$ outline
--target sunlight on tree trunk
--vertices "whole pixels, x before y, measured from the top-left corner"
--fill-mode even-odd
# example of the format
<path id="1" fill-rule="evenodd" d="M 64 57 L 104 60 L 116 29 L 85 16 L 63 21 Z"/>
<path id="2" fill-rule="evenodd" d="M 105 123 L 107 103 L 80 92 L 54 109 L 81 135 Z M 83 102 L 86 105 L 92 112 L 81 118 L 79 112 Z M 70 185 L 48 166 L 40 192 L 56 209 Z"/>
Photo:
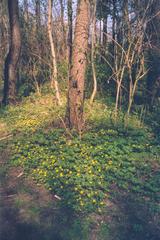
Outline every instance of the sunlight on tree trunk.
<path id="1" fill-rule="evenodd" d="M 55 88 L 56 100 L 58 105 L 61 105 L 60 95 L 59 90 L 57 78 L 58 77 L 57 66 L 56 56 L 54 43 L 52 35 L 52 0 L 48 0 L 48 31 L 49 39 L 51 50 L 52 60 L 52 64 L 53 70 L 51 78 L 51 87 L 52 89 Z"/>
<path id="2" fill-rule="evenodd" d="M 93 83 L 93 90 L 90 100 L 90 104 L 92 104 L 96 95 L 97 91 L 97 81 L 96 76 L 95 59 L 95 36 L 96 20 L 96 0 L 93 2 L 92 17 L 92 22 L 91 43 L 91 63 L 92 67 Z"/>
<path id="3" fill-rule="evenodd" d="M 67 113 L 69 126 L 71 128 L 75 128 L 79 133 L 81 132 L 84 126 L 83 108 L 84 102 L 84 88 L 85 76 L 87 60 L 88 40 L 89 30 L 89 25 L 90 7 L 89 0 L 80 0 L 78 3 L 76 21 L 74 38 L 73 47 L 72 61 L 72 65 L 70 69 L 69 83 L 68 98 L 68 115 Z"/>

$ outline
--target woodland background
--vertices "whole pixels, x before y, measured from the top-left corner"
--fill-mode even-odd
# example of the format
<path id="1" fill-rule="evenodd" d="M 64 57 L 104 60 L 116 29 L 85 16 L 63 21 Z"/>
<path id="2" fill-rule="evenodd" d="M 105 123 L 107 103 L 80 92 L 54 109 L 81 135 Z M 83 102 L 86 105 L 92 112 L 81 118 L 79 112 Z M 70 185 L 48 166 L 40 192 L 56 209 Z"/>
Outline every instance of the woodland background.
<path id="1" fill-rule="evenodd" d="M 108 240 L 160 240 L 160 191 L 160 127 L 159 123 L 160 105 L 160 2 L 156 0 L 80 0 L 76 1 L 68 0 L 7 0 L 0 0 L 0 98 L 1 102 L 0 115 L 0 178 L 1 182 L 0 235 L 2 240 L 34 239 L 47 240 L 69 240 L 73 239 Z"/>

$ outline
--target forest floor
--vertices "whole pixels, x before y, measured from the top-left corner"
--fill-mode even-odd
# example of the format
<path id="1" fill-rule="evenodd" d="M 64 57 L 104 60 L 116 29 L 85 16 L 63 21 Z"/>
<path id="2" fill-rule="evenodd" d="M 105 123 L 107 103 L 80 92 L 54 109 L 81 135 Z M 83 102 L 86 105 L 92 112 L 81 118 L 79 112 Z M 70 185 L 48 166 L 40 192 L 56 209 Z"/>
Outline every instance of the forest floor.
<path id="1" fill-rule="evenodd" d="M 73 133 L 68 133 L 64 125 L 63 118 L 65 107 L 65 99 L 62 107 L 56 107 L 50 95 L 39 97 L 33 96 L 26 99 L 19 105 L 6 108 L 1 110 L 0 125 L 0 195 L 0 240 L 7 240 L 73 240 L 160 240 L 160 195 L 159 191 L 160 183 L 160 147 L 155 135 L 150 129 L 139 121 L 137 117 L 133 116 L 124 124 L 124 114 L 120 113 L 118 121 L 114 122 L 112 116 L 113 109 L 104 101 L 98 101 L 91 107 L 86 104 L 86 128 L 81 139 Z M 99 178 L 101 187 L 98 186 Z"/>

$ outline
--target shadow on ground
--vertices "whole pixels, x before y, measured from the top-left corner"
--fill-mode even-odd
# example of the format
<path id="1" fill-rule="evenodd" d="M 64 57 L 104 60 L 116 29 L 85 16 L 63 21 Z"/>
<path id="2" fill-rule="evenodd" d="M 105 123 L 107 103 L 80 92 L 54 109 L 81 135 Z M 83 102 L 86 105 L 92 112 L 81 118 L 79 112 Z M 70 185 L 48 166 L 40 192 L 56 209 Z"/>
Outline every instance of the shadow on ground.
<path id="1" fill-rule="evenodd" d="M 70 222 L 70 217 L 66 211 L 63 211 L 63 216 L 59 211 L 59 210 L 56 206 L 56 200 L 45 188 L 34 183 L 32 179 L 25 178 L 22 169 L 13 168 L 8 171 L 8 167 L 6 161 L 7 157 L 5 151 L 1 155 L 1 168 L 0 172 L 1 186 L 0 190 L 1 194 L 0 203 L 0 239 L 3 240 L 52 240 L 61 240 L 62 238 L 60 233 L 63 227 L 64 218 L 68 218 L 67 221 Z"/>
<path id="2" fill-rule="evenodd" d="M 109 224 L 109 232 L 108 234 L 109 238 L 103 238 L 110 240 L 160 240 L 160 216 L 158 211 L 153 209 L 154 206 L 141 200 L 139 196 L 133 195 L 128 195 L 123 193 L 117 197 L 117 199 L 112 202 L 108 202 L 107 210 L 104 218 L 104 222 Z"/>
<path id="3" fill-rule="evenodd" d="M 38 186 L 32 179 L 26 177 L 21 168 L 8 168 L 6 160 L 8 157 L 5 150 L 1 155 L 1 168 L 0 172 L 1 186 L 0 190 L 1 194 L 0 203 L 0 239 L 3 240 L 80 240 L 160 240 L 160 221 L 159 214 L 151 208 L 155 206 L 150 206 L 149 200 L 145 201 L 140 200 L 140 196 L 134 195 L 127 193 L 121 192 L 115 197 L 113 201 L 106 200 L 107 209 L 104 215 L 92 214 L 88 217 L 84 216 L 79 217 L 74 215 L 72 211 L 58 207 L 58 200 L 42 186 Z"/>

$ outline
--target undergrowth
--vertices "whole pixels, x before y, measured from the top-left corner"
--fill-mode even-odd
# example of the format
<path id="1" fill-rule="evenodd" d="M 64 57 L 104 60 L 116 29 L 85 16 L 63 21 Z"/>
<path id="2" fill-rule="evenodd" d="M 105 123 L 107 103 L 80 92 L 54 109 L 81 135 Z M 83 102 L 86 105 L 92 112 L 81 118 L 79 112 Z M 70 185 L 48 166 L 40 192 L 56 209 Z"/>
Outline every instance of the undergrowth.
<path id="1" fill-rule="evenodd" d="M 38 183 L 44 183 L 48 189 L 60 197 L 61 204 L 67 205 L 77 211 L 93 211 L 97 210 L 101 212 L 107 198 L 111 198 L 117 194 L 120 189 L 130 194 L 136 193 L 144 201 L 158 203 L 159 195 L 158 197 L 160 173 L 158 166 L 158 159 L 157 157 L 160 152 L 160 147 L 159 149 L 153 145 L 152 139 L 148 138 L 147 133 L 140 131 L 131 131 L 125 132 L 112 129 L 101 129 L 98 133 L 95 129 L 89 132 L 84 134 L 81 140 L 77 137 L 71 139 L 67 139 L 65 132 L 59 128 L 45 133 L 39 132 L 32 136 L 15 142 L 14 149 L 14 164 L 23 166 L 26 171 L 31 174 Z"/>
<path id="2" fill-rule="evenodd" d="M 158 193 L 160 176 L 159 159 L 160 148 L 154 141 L 154 137 L 150 131 L 144 126 L 142 126 L 137 117 L 133 116 L 126 120 L 124 115 L 121 111 L 116 122 L 113 117 L 113 108 L 106 106 L 107 104 L 96 101 L 91 108 L 86 102 L 86 128 L 81 139 L 72 132 L 69 137 L 65 129 L 55 128 L 54 123 L 59 120 L 59 116 L 63 116 L 64 112 L 64 108 L 55 107 L 51 96 L 44 96 L 38 99 L 30 98 L 23 102 L 23 104 L 15 107 L 11 107 L 3 112 L 1 122 L 5 119 L 11 133 L 16 134 L 20 132 L 12 143 L 12 150 L 13 152 L 11 164 L 23 167 L 26 174 L 30 174 L 39 184 L 44 184 L 51 191 L 58 196 L 60 205 L 69 207 L 78 212 L 90 212 L 95 211 L 102 212 L 107 200 L 117 198 L 120 193 L 125 193 L 129 195 L 133 195 L 137 198 L 151 207 L 159 211 L 158 207 L 159 197 Z"/>

